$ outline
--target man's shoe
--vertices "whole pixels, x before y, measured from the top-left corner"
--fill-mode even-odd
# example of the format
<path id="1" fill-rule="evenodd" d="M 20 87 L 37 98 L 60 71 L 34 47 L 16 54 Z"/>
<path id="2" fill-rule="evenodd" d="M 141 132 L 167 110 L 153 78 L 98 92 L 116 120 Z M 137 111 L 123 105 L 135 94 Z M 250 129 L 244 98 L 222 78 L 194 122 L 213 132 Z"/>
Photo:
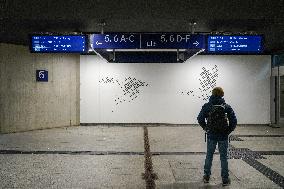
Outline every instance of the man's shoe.
<path id="1" fill-rule="evenodd" d="M 227 186 L 231 184 L 231 181 L 228 177 L 227 179 L 223 179 L 223 183 L 222 184 L 223 186 Z"/>
<path id="2" fill-rule="evenodd" d="M 210 176 L 204 175 L 203 178 L 204 183 L 209 183 Z"/>

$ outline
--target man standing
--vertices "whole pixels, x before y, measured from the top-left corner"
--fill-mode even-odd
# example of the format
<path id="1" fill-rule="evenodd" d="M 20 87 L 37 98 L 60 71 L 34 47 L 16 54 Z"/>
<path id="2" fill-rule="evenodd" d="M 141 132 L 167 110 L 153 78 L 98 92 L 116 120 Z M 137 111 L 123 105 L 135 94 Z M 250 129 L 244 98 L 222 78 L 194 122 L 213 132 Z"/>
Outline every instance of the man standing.
<path id="1" fill-rule="evenodd" d="M 204 174 L 203 179 L 204 183 L 208 183 L 210 178 L 213 155 L 215 151 L 218 142 L 218 147 L 220 155 L 221 167 L 221 174 L 223 186 L 229 185 L 230 181 L 228 167 L 227 155 L 228 145 L 228 136 L 235 128 L 237 124 L 237 120 L 234 112 L 230 105 L 226 104 L 224 98 L 223 100 L 224 92 L 221 87 L 215 87 L 212 91 L 212 95 L 209 99 L 209 102 L 204 104 L 197 118 L 198 122 L 203 129 L 207 132 L 207 151 L 204 168 Z M 229 124 L 227 121 L 228 118 Z"/>

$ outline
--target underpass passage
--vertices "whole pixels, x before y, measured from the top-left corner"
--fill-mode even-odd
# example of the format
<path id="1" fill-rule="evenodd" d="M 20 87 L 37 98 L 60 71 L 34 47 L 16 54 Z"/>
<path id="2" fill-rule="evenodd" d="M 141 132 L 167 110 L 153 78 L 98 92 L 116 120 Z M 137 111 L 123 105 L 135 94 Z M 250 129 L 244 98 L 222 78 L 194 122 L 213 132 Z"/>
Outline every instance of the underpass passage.
<path id="1" fill-rule="evenodd" d="M 0 177 L 1 181 L 0 188 L 134 188 L 221 188 L 220 165 L 219 154 L 216 149 L 213 161 L 212 174 L 209 185 L 202 182 L 204 160 L 206 153 L 206 144 L 204 140 L 204 134 L 201 128 L 197 126 L 177 125 L 138 125 L 126 126 L 113 124 L 113 126 L 88 126 L 61 128 L 0 135 Z M 226 188 L 283 188 L 284 162 L 284 129 L 264 126 L 238 126 L 231 136 L 230 146 L 228 155 L 230 177 L 233 183 Z"/>

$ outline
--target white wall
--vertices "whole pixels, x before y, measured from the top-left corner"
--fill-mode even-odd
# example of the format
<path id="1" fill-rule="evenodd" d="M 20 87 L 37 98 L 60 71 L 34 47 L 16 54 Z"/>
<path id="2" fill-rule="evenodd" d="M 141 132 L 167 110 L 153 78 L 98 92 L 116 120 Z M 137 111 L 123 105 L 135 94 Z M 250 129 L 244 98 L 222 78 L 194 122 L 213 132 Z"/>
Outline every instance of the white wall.
<path id="1" fill-rule="evenodd" d="M 29 48 L 25 46 L 4 44 L 0 44 L 0 132 L 4 133 L 56 127 L 75 125 L 79 124 L 79 54 L 33 54 L 29 52 Z M 49 82 L 36 82 L 36 69 L 48 70 Z"/>
<path id="2" fill-rule="evenodd" d="M 271 63 L 270 56 L 256 56 L 252 55 L 234 56 L 213 56 L 199 55 L 181 64 L 119 64 L 109 63 L 97 56 L 80 56 L 80 123 L 165 123 L 188 124 L 197 124 L 196 118 L 200 110 L 202 105 L 207 101 L 202 99 L 211 93 L 212 87 L 216 86 L 220 86 L 224 88 L 226 102 L 232 106 L 237 116 L 239 124 L 266 124 L 270 122 L 270 81 Z M 208 80 L 214 83 L 207 88 L 203 88 L 199 82 Z M 210 77 L 203 79 L 200 75 L 206 68 Z M 123 90 L 134 93 L 138 97 L 133 100 L 127 92 L 125 96 Z M 139 85 L 145 85 L 138 88 L 139 93 L 133 89 L 135 81 Z M 132 88 L 128 89 L 123 85 L 132 80 Z"/>

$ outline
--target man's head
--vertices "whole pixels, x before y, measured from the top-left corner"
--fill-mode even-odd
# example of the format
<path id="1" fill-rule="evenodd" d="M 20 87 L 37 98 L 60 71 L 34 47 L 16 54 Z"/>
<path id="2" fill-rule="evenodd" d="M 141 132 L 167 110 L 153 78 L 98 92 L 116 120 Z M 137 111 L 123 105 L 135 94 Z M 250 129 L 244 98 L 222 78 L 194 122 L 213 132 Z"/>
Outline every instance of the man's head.
<path id="1" fill-rule="evenodd" d="M 223 97 L 224 96 L 224 92 L 222 88 L 220 87 L 215 87 L 212 91 L 212 95 L 215 96 Z"/>

